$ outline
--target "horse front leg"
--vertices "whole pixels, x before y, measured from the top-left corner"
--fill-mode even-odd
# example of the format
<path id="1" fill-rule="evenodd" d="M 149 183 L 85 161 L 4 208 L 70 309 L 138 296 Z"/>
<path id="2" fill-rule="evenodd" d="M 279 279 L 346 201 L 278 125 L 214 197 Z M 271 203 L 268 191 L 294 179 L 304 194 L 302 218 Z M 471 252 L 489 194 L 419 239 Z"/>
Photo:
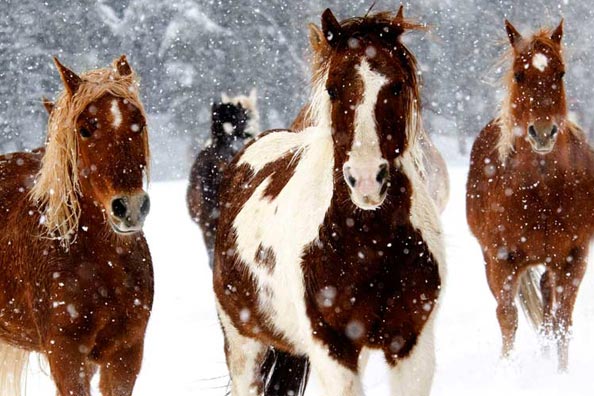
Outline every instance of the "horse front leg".
<path id="1" fill-rule="evenodd" d="M 142 364 L 143 348 L 143 342 L 141 341 L 118 351 L 114 353 L 102 362 L 99 387 L 103 396 L 129 396 L 131 395 Z"/>
<path id="2" fill-rule="evenodd" d="M 84 344 L 81 341 L 66 337 L 52 337 L 46 356 L 48 360 L 52 377 L 57 389 L 57 396 L 90 396 L 90 381 L 95 371 L 96 367 L 88 358 L 84 348 L 79 347 Z"/>
<path id="3" fill-rule="evenodd" d="M 435 371 L 435 350 L 433 318 L 430 318 L 421 331 L 412 350 L 404 357 L 399 357 L 394 354 L 394 344 L 392 343 L 384 349 L 384 354 L 390 368 L 390 375 L 391 395 L 396 396 L 426 396 L 430 395 Z"/>
<path id="4" fill-rule="evenodd" d="M 358 360 L 358 351 L 348 354 L 355 357 L 354 358 L 341 361 L 330 355 L 329 347 L 316 340 L 310 349 L 308 356 L 310 360 L 312 368 L 320 382 L 323 396 L 363 396 L 364 394 L 361 379 L 357 370 Z M 353 349 L 349 345 L 346 349 Z"/>
<path id="5" fill-rule="evenodd" d="M 497 302 L 496 314 L 499 323 L 502 336 L 502 349 L 501 354 L 503 358 L 509 357 L 513 348 L 518 324 L 518 319 L 517 308 L 514 300 L 518 290 L 519 284 L 518 268 L 508 260 L 491 259 L 487 258 L 486 262 L 487 278 L 490 289 Z"/>
<path id="6" fill-rule="evenodd" d="M 224 335 L 226 360 L 231 380 L 231 396 L 250 396 L 261 395 L 264 390 L 264 380 L 262 376 L 262 365 L 264 364 L 268 347 L 264 344 L 255 339 L 249 338 L 241 335 L 229 317 L 221 307 L 217 304 L 218 312 Z"/>

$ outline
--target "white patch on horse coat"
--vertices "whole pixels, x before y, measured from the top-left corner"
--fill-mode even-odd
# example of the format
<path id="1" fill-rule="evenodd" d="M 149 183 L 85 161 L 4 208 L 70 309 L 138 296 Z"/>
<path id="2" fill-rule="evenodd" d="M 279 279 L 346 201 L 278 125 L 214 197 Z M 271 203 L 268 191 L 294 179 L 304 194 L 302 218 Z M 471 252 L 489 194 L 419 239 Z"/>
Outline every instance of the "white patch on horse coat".
<path id="1" fill-rule="evenodd" d="M 115 99 L 111 101 L 111 113 L 113 118 L 112 121 L 112 126 L 117 129 L 121 125 L 122 119 L 122 114 L 119 107 L 119 101 Z"/>
<path id="2" fill-rule="evenodd" d="M 359 74 L 363 82 L 364 89 L 363 100 L 358 106 L 355 112 L 354 139 L 347 163 L 354 167 L 373 167 L 375 173 L 377 173 L 382 156 L 380 148 L 375 115 L 375 108 L 380 90 L 388 81 L 384 76 L 371 70 L 367 61 L 363 60 L 359 67 Z"/>
<path id="3" fill-rule="evenodd" d="M 301 353 L 307 353 L 313 346 L 312 330 L 304 302 L 305 288 L 300 263 L 304 248 L 316 240 L 333 196 L 333 176 L 334 156 L 331 132 L 328 128 L 310 127 L 299 133 L 275 132 L 260 138 L 245 151 L 239 162 L 248 164 L 257 172 L 267 164 L 281 158 L 289 152 L 301 153 L 293 175 L 276 198 L 271 200 L 262 196 L 270 179 L 264 180 L 243 206 L 233 223 L 237 237 L 237 252 L 257 282 L 259 290 L 271 290 L 273 294 L 259 293 L 260 310 L 270 318 L 269 323 L 274 323 L 276 329 Z M 273 249 L 276 261 L 272 272 L 262 268 L 254 261 L 259 245 Z"/>
<path id="4" fill-rule="evenodd" d="M 547 68 L 548 64 L 548 57 L 545 55 L 541 53 L 537 53 L 533 56 L 532 61 L 532 65 L 541 72 L 542 72 Z"/>
<path id="5" fill-rule="evenodd" d="M 226 122 L 222 124 L 223 128 L 223 129 L 226 134 L 231 135 L 233 134 L 234 130 L 233 124 L 229 122 Z"/>
<path id="6" fill-rule="evenodd" d="M 422 331 L 417 340 L 416 344 L 410 353 L 406 358 L 397 360 L 396 366 L 390 369 L 391 394 L 396 395 L 404 395 L 429 396 L 431 391 L 435 369 L 434 321 L 434 313 L 426 323 Z"/>
<path id="7" fill-rule="evenodd" d="M 238 166 L 244 164 L 248 164 L 253 170 L 255 175 L 266 165 L 279 159 L 289 151 L 298 149 L 303 142 L 304 136 L 288 131 L 277 131 L 260 138 L 246 149 L 238 162 Z"/>

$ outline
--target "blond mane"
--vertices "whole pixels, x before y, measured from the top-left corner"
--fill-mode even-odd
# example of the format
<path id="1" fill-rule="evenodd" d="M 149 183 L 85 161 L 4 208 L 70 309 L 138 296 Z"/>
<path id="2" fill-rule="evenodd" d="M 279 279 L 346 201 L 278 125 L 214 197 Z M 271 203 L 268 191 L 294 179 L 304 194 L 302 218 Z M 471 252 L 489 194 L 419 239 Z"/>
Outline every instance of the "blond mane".
<path id="1" fill-rule="evenodd" d="M 89 104 L 107 93 L 125 99 L 138 108 L 146 120 L 146 114 L 138 93 L 138 79 L 134 71 L 124 76 L 118 74 L 115 60 L 112 67 L 95 70 L 81 74 L 82 82 L 75 94 L 71 96 L 65 90 L 59 96 L 48 121 L 47 138 L 44 155 L 41 161 L 41 166 L 29 195 L 31 201 L 39 207 L 42 213 L 43 236 L 59 240 L 61 245 L 67 250 L 76 237 L 81 210 L 79 199 L 81 194 L 78 170 L 77 119 Z M 148 138 L 146 138 L 147 178 L 150 159 L 148 145 Z"/>
<path id="2" fill-rule="evenodd" d="M 507 94 L 501 104 L 496 122 L 500 129 L 500 133 L 496 148 L 498 152 L 500 161 L 504 161 L 514 150 L 515 130 L 517 126 L 513 119 L 512 114 L 511 90 L 514 83 L 514 78 L 513 63 L 515 56 L 515 51 L 513 47 L 509 46 L 497 63 L 498 66 L 508 65 L 507 72 L 502 76 L 501 85 Z M 550 37 L 554 29 L 542 28 L 528 38 L 523 40 L 519 45 L 519 51 L 524 52 L 527 48 L 532 47 L 537 43 L 542 43 L 552 48 L 555 44 Z M 582 136 L 580 127 L 566 118 L 564 129 L 577 136 Z M 563 52 L 560 52 L 561 59 L 565 62 L 563 58 Z"/>

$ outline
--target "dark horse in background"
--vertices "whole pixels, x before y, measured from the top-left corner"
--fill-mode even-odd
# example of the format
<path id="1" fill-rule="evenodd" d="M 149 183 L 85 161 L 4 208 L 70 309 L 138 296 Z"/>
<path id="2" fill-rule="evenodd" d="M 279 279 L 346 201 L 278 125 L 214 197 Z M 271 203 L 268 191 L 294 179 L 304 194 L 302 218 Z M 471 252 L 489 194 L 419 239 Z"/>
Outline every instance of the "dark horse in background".
<path id="1" fill-rule="evenodd" d="M 507 33 L 511 44 L 511 68 L 505 79 L 508 95 L 503 104 L 500 116 L 487 125 L 473 145 L 467 185 L 467 217 L 470 228 L 482 247 L 489 286 L 497 302 L 497 315 L 503 340 L 502 355 L 507 357 L 512 350 L 518 322 L 515 298 L 520 293 L 519 302 L 534 326 L 549 340 L 557 343 L 559 370 L 567 370 L 569 344 L 573 308 L 586 267 L 589 245 L 594 232 L 594 155 L 581 130 L 568 119 L 564 82 L 565 67 L 562 52 L 563 22 L 554 30 L 544 29 L 526 39 L 506 20 Z"/>
<path id="2" fill-rule="evenodd" d="M 364 365 L 363 352 L 373 348 L 382 351 L 389 366 L 393 394 L 430 395 L 435 363 L 433 327 L 444 274 L 444 257 L 438 211 L 421 175 L 422 159 L 418 138 L 421 133 L 419 84 L 415 57 L 399 39 L 405 31 L 423 28 L 398 14 L 382 13 L 338 22 L 330 10 L 323 12 L 319 54 L 324 60 L 320 69 L 314 71 L 313 90 L 308 111 L 312 125 L 297 133 L 290 130 L 268 131 L 246 146 L 226 169 L 220 193 L 221 208 L 215 244 L 214 286 L 218 312 L 225 338 L 225 351 L 232 382 L 232 396 L 285 394 L 268 381 L 276 372 L 276 365 L 269 365 L 271 347 L 302 361 L 310 361 L 326 396 L 363 396 L 360 372 Z M 292 394 L 303 394 L 308 370 L 303 366 L 294 371 L 283 368 L 287 382 L 301 375 L 303 382 Z"/>
<path id="3" fill-rule="evenodd" d="M 200 226 L 209 258 L 209 264 L 212 269 L 215 238 L 219 213 L 219 207 L 218 192 L 224 169 L 244 145 L 250 139 L 259 131 L 259 118 L 256 91 L 252 90 L 249 96 L 242 95 L 235 97 L 230 97 L 223 93 L 221 101 L 213 104 L 211 112 L 212 116 L 210 140 L 206 146 L 197 156 L 192 166 L 187 191 L 187 204 L 191 218 Z"/>
<path id="4" fill-rule="evenodd" d="M 151 256 L 141 229 L 151 204 L 142 184 L 148 180 L 149 155 L 146 117 L 139 95 L 136 75 L 123 55 L 108 68 L 90 71 L 79 76 L 55 60 L 65 88 L 53 106 L 49 106 L 48 138 L 45 146 L 30 153 L 20 152 L 0 156 L 0 204 L 3 214 L 0 223 L 0 355 L 0 390 L 3 395 L 19 395 L 28 358 L 30 352 L 38 352 L 46 358 L 59 396 L 90 396 L 90 382 L 95 373 L 100 369 L 100 390 L 104 396 L 130 396 L 141 367 L 145 332 L 153 302 L 153 276 Z"/>

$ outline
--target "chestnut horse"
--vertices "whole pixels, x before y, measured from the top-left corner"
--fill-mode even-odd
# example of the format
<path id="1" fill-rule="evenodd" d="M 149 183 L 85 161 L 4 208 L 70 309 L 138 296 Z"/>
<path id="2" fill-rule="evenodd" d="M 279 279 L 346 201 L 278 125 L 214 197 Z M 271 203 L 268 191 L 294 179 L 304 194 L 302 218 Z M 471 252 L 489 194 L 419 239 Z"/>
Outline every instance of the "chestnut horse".
<path id="1" fill-rule="evenodd" d="M 418 138 L 421 117 L 416 60 L 400 39 L 403 32 L 422 27 L 388 12 L 338 22 L 329 9 L 322 14 L 322 37 L 329 52 L 314 81 L 309 110 L 314 123 L 298 134 L 288 130 L 269 131 L 247 146 L 227 168 L 221 187 L 221 211 L 215 246 L 214 288 L 225 341 L 225 350 L 232 383 L 232 396 L 276 393 L 265 388 L 274 368 L 266 357 L 270 347 L 311 362 L 326 396 L 364 395 L 358 365 L 362 349 L 381 349 L 390 367 L 393 394 L 429 395 L 434 371 L 433 325 L 442 283 L 444 258 L 438 213 L 418 170 Z"/>
<path id="2" fill-rule="evenodd" d="M 483 249 L 489 286 L 497 302 L 497 315 L 503 339 L 502 356 L 508 356 L 512 349 L 518 322 L 514 299 L 519 289 L 523 292 L 519 301 L 536 327 L 550 339 L 556 337 L 560 370 L 566 370 L 568 365 L 568 350 L 573 308 L 586 265 L 588 246 L 594 231 L 594 201 L 591 196 L 594 189 L 594 155 L 581 130 L 568 119 L 564 83 L 565 66 L 562 55 L 563 22 L 555 30 L 542 30 L 526 39 L 506 20 L 506 27 L 511 46 L 512 67 L 506 78 L 508 94 L 498 118 L 490 122 L 480 134 L 473 146 L 467 186 L 467 217 L 470 228 Z M 542 278 L 537 271 L 542 265 L 546 269 Z"/>
<path id="3" fill-rule="evenodd" d="M 259 117 L 256 100 L 257 100 L 256 91 L 252 90 L 249 96 L 242 95 L 230 98 L 223 93 L 221 102 L 213 103 L 211 111 L 212 118 L 211 125 L 211 136 L 209 144 L 197 155 L 191 169 L 186 197 L 189 213 L 192 219 L 200 226 L 209 257 L 209 264 L 212 269 L 214 256 L 214 247 L 219 211 L 219 201 L 218 197 L 219 187 L 225 167 L 246 143 L 250 139 L 259 131 Z"/>
<path id="4" fill-rule="evenodd" d="M 37 352 L 46 357 L 59 396 L 90 396 L 90 381 L 96 371 L 100 370 L 100 390 L 104 396 L 130 396 L 141 366 L 144 337 L 153 299 L 153 274 L 150 253 L 142 231 L 143 222 L 149 210 L 149 197 L 143 189 L 143 183 L 148 180 L 149 153 L 145 111 L 139 98 L 136 75 L 123 55 L 111 67 L 77 75 L 54 59 L 65 88 L 51 109 L 48 125 L 48 137 L 45 147 L 29 153 L 21 152 L 0 156 L 0 201 L 4 215 L 0 223 L 0 360 L 0 388 L 4 394 L 19 395 L 29 352 Z"/>

